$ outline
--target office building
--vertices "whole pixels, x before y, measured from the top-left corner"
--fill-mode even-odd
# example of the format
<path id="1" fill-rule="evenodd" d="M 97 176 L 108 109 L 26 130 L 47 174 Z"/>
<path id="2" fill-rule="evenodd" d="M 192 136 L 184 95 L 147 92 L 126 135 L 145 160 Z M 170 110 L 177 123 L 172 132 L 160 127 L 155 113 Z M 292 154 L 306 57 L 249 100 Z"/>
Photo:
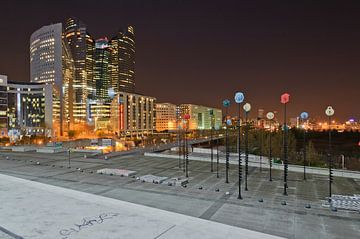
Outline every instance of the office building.
<path id="1" fill-rule="evenodd" d="M 213 125 L 214 129 L 220 129 L 220 128 L 222 124 L 222 113 L 221 109 L 214 108 L 203 106 L 191 104 L 182 104 L 178 106 L 177 114 L 178 112 L 178 117 L 181 122 L 183 122 L 185 113 L 186 114 L 190 114 L 190 118 L 188 124 L 188 129 L 191 130 L 210 130 Z M 184 126 L 186 125 L 182 124 L 179 126 L 186 127 Z"/>
<path id="2" fill-rule="evenodd" d="M 52 85 L 53 102 L 53 130 L 52 134 L 62 136 L 64 135 L 64 131 L 70 129 L 69 125 L 73 125 L 73 109 L 74 93 L 72 88 L 74 76 L 74 63 L 70 49 L 63 33 L 62 23 L 52 24 L 53 25 L 43 26 L 32 34 L 30 40 L 30 81 L 34 83 L 43 83 Z"/>
<path id="3" fill-rule="evenodd" d="M 176 115 L 176 105 L 168 103 L 157 103 L 156 106 L 156 131 L 160 132 L 163 131 L 173 131 L 177 129 L 177 123 L 178 123 Z"/>
<path id="4" fill-rule="evenodd" d="M 112 130 L 116 135 L 121 136 L 137 136 L 151 134 L 155 129 L 155 117 L 156 119 L 155 109 L 156 99 L 152 97 L 136 94 L 124 92 L 119 92 L 112 101 L 111 106 L 111 126 Z"/>
<path id="5" fill-rule="evenodd" d="M 128 26 L 126 30 L 119 31 L 116 36 L 111 39 L 110 44 L 112 49 L 111 58 L 111 77 L 112 87 L 117 95 L 120 92 L 124 92 L 135 93 L 135 38 L 134 29 L 132 26 Z"/>
<path id="6" fill-rule="evenodd" d="M 8 81 L 7 76 L 0 75 L 0 122 L 1 134 L 2 136 L 7 135 L 12 136 L 19 135 L 44 135 L 48 137 L 51 137 L 53 123 L 52 100 L 53 100 L 52 93 L 53 88 L 51 84 L 47 84 L 23 82 L 16 82 Z"/>
<path id="7" fill-rule="evenodd" d="M 95 41 L 95 51 L 94 58 L 95 62 L 94 69 L 94 79 L 96 87 L 96 92 L 95 96 L 96 100 L 109 101 L 110 99 L 109 92 L 112 91 L 112 87 L 110 77 L 110 59 L 112 50 L 106 37 L 99 39 Z"/>
<path id="8" fill-rule="evenodd" d="M 87 30 L 87 26 L 83 22 L 76 18 L 72 17 L 67 19 L 65 27 L 65 36 L 72 54 L 74 62 L 74 76 L 73 85 L 74 97 L 73 112 L 75 123 L 86 122 L 86 102 L 88 98 L 94 99 L 95 87 L 93 74 L 94 62 L 94 52 L 95 46 L 94 41 L 90 35 Z"/>
<path id="9" fill-rule="evenodd" d="M 87 103 L 87 113 L 88 117 L 87 121 L 90 126 L 94 126 L 95 131 L 101 130 L 105 130 L 109 129 L 110 125 L 110 110 L 111 102 L 109 101 L 93 100 L 89 99 Z"/>

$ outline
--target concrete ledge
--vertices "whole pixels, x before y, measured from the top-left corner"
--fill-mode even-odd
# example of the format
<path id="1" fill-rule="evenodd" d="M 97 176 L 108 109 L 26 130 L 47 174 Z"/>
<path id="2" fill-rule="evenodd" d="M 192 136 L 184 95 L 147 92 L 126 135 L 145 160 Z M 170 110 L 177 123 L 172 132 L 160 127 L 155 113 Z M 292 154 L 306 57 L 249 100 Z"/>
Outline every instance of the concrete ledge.
<path id="1" fill-rule="evenodd" d="M 38 149 L 36 147 L 32 146 L 15 146 L 11 147 L 11 150 L 14 152 L 34 152 Z"/>
<path id="2" fill-rule="evenodd" d="M 104 152 L 101 150 L 97 150 L 93 149 L 95 150 L 89 149 L 71 149 L 71 152 L 85 153 L 92 154 L 101 154 Z"/>
<path id="3" fill-rule="evenodd" d="M 37 147 L 36 152 L 41 153 L 50 153 L 48 154 L 57 153 L 64 152 L 67 150 L 59 147 L 40 147 L 42 148 L 38 148 Z"/>
<path id="4" fill-rule="evenodd" d="M 121 176 L 129 177 L 135 175 L 136 173 L 136 171 L 133 171 L 124 169 L 120 169 L 104 168 L 105 169 L 101 169 L 97 170 L 97 173 L 100 174 L 112 175 Z"/>
<path id="5" fill-rule="evenodd" d="M 160 184 L 164 182 L 166 180 L 170 178 L 166 177 L 152 175 L 143 175 L 145 176 L 141 176 L 140 179 L 141 181 L 146 182 Z"/>

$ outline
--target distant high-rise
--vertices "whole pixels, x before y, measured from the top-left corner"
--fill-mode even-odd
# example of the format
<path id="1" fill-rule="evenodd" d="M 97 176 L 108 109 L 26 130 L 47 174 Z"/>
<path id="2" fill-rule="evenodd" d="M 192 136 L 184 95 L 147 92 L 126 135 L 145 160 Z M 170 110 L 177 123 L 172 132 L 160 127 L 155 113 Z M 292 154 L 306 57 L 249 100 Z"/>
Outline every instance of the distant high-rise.
<path id="1" fill-rule="evenodd" d="M 135 93 L 135 38 L 134 29 L 132 26 L 128 26 L 126 30 L 118 32 L 116 36 L 111 39 L 110 44 L 112 49 L 111 60 L 111 83 L 114 90 L 116 94 L 119 92 L 124 92 Z"/>
<path id="2" fill-rule="evenodd" d="M 111 91 L 112 85 L 111 87 L 110 72 L 110 61 L 111 53 L 112 49 L 110 48 L 108 39 L 105 37 L 96 40 L 95 45 L 95 52 L 94 57 L 95 61 L 94 70 L 94 77 L 96 88 L 96 99 L 104 101 L 110 100 L 109 91 Z"/>
<path id="3" fill-rule="evenodd" d="M 53 119 L 54 123 L 53 128 L 53 134 L 63 135 L 64 129 L 69 129 L 73 121 L 73 90 L 72 90 L 74 75 L 74 62 L 67 42 L 64 38 L 62 23 L 58 23 L 42 27 L 32 34 L 30 40 L 30 81 L 38 83 L 47 83 L 53 85 Z"/>
<path id="4" fill-rule="evenodd" d="M 87 31 L 87 26 L 82 22 L 78 19 L 72 17 L 67 19 L 65 29 L 65 36 L 70 47 L 71 52 L 74 60 L 75 71 L 75 75 L 73 83 L 74 97 L 74 118 L 76 122 L 86 122 L 86 103 L 88 98 L 94 98 L 95 87 L 93 75 L 94 61 L 94 47 L 95 49 L 94 41 L 90 35 Z"/>

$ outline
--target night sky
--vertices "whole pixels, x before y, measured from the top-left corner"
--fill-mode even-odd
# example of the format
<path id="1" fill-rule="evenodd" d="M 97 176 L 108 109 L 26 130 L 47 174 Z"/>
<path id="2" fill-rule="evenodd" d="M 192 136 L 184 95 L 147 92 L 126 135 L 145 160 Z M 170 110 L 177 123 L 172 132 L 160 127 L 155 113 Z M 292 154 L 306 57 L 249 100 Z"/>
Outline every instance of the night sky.
<path id="1" fill-rule="evenodd" d="M 235 91 L 242 90 L 253 107 L 253 117 L 258 108 L 281 111 L 280 94 L 287 90 L 291 96 L 291 101 L 288 107 L 290 116 L 294 117 L 304 110 L 309 112 L 310 116 L 324 118 L 325 107 L 330 104 L 335 108 L 335 119 L 345 120 L 351 117 L 360 118 L 360 1 L 288 1 L 257 1 L 253 0 L 243 1 L 198 1 L 194 0 L 182 1 L 168 0 L 88 1 L 15 1 L 1 0 L 0 5 L 0 74 L 7 74 L 10 80 L 29 81 L 29 40 L 31 33 L 43 26 L 51 23 L 64 22 L 67 17 L 74 16 L 80 19 L 88 25 L 89 32 L 96 38 L 103 36 L 111 37 L 121 28 L 131 23 L 135 28 L 136 38 L 136 81 L 137 91 L 144 94 L 157 97 L 158 102 L 190 103 L 221 107 L 223 99 L 228 98 L 233 101 Z M 231 112 L 235 114 L 235 102 Z"/>

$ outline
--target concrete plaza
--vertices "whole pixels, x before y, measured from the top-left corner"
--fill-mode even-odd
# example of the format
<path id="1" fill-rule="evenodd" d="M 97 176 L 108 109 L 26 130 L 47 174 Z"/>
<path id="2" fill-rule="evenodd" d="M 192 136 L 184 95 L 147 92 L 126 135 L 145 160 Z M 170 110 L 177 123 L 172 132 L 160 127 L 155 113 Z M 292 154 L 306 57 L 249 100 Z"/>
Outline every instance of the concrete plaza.
<path id="1" fill-rule="evenodd" d="M 269 182 L 268 178 L 269 174 L 268 170 L 259 171 L 259 168 L 251 168 L 248 180 L 249 191 L 243 191 L 243 200 L 237 199 L 237 165 L 230 165 L 230 183 L 225 183 L 224 172 L 224 165 L 220 164 L 220 178 L 216 178 L 216 172 L 210 172 L 210 162 L 190 161 L 190 168 L 189 182 L 186 188 L 161 184 L 144 183 L 134 178 L 96 174 L 96 170 L 104 168 L 119 168 L 137 171 L 136 177 L 149 174 L 168 177 L 184 177 L 183 170 L 178 168 L 178 160 L 165 158 L 145 157 L 139 154 L 114 157 L 106 161 L 99 158 L 85 158 L 79 153 L 72 154 L 71 168 L 68 168 L 67 155 L 63 153 L 54 154 L 1 152 L 0 163 L 0 173 L 39 182 L 120 200 L 195 217 L 264 233 L 289 238 L 357 238 L 360 233 L 360 214 L 356 212 L 338 210 L 334 212 L 327 208 L 322 207 L 322 202 L 328 194 L 328 186 L 327 177 L 322 175 L 309 175 L 307 180 L 303 182 L 301 173 L 289 172 L 289 180 L 288 196 L 283 196 L 282 171 L 273 170 L 273 181 Z M 360 181 L 356 179 L 336 177 L 333 186 L 333 193 L 347 195 L 360 194 Z M 308 203 L 312 208 L 304 208 Z M 0 225 L 6 229 L 2 221 Z M 287 205 L 281 205 L 284 200 Z"/>

